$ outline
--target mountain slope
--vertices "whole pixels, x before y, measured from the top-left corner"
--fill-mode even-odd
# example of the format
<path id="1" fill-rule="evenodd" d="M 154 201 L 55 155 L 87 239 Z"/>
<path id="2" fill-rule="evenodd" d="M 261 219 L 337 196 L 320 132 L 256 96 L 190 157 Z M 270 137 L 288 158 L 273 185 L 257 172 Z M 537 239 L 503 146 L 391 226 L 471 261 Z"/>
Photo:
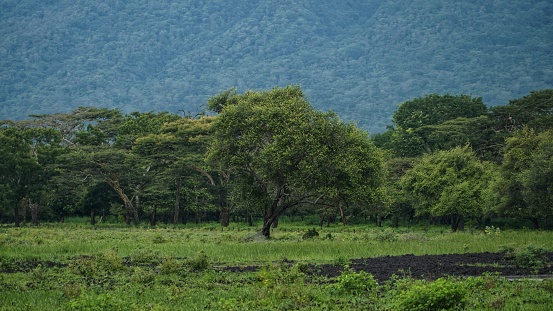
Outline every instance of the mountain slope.
<path id="1" fill-rule="evenodd" d="M 112 1 L 90 0 L 28 1 L 1 0 L 0 6 L 0 119 L 19 119 L 31 114 L 66 112 L 78 106 L 94 106 L 119 108 L 126 112 L 138 110 L 199 111 L 208 98 L 220 91 L 235 86 L 241 92 L 247 89 L 264 89 L 291 84 L 301 85 L 312 104 L 322 110 L 333 109 L 345 119 L 354 120 L 372 132 L 383 131 L 398 103 L 430 93 L 470 94 L 483 97 L 487 105 L 500 105 L 535 90 L 553 87 L 553 3 L 535 0 L 493 1 L 429 1 L 418 3 L 397 0 L 335 1 L 254 1 L 223 0 L 205 1 Z"/>

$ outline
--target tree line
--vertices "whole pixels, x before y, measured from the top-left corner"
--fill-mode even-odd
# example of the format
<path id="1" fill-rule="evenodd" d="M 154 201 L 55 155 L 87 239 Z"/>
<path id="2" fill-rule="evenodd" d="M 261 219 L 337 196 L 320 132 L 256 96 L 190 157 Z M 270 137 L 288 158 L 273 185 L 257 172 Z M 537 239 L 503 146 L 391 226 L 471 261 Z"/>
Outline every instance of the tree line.
<path id="1" fill-rule="evenodd" d="M 0 222 L 18 225 L 28 222 L 36 226 L 40 221 L 61 221 L 70 216 L 88 216 L 92 225 L 106 218 L 116 218 L 131 226 L 146 221 L 153 226 L 160 222 L 173 224 L 216 220 L 226 227 L 232 221 L 263 220 L 262 234 L 268 237 L 282 215 L 317 216 L 320 224 L 391 220 L 397 226 L 403 221 L 427 220 L 451 225 L 452 230 L 462 230 L 466 220 L 483 227 L 496 218 L 524 219 L 536 228 L 545 227 L 553 211 L 553 90 L 536 91 L 502 106 L 487 108 L 480 97 L 433 94 L 407 101 L 399 105 L 386 132 L 371 136 L 352 123 L 342 121 L 335 113 L 318 111 L 308 102 L 297 85 L 263 91 L 248 91 L 240 95 L 232 88 L 210 98 L 206 107 L 212 112 L 195 115 L 164 112 L 134 112 L 127 115 L 116 109 L 80 107 L 67 114 L 33 115 L 23 121 L 3 120 L 0 129 Z"/>

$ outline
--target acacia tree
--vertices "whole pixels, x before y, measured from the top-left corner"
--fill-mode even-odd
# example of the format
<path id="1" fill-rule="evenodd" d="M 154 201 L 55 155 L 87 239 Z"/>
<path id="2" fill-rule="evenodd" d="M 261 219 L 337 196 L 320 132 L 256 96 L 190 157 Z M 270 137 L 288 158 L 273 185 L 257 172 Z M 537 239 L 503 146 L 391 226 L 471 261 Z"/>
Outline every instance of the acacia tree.
<path id="1" fill-rule="evenodd" d="M 407 101 L 399 105 L 393 116 L 394 127 L 389 127 L 386 133 L 375 135 L 375 138 L 379 146 L 391 150 L 396 156 L 407 157 L 417 157 L 425 153 L 430 153 L 441 148 L 444 142 L 428 136 L 438 129 L 431 127 L 458 118 L 472 119 L 487 114 L 487 109 L 481 98 L 475 98 L 465 95 L 448 95 L 431 94 L 426 96 Z M 456 143 L 461 139 L 460 147 L 468 142 L 470 135 L 463 134 L 461 137 L 456 137 Z M 484 120 L 476 120 L 475 123 L 480 123 Z M 462 133 L 454 133 L 457 136 Z M 441 130 L 446 129 L 443 126 Z M 449 139 L 446 143 L 450 143 Z"/>
<path id="2" fill-rule="evenodd" d="M 496 131 L 511 133 L 517 130 L 521 130 L 526 126 L 540 131 L 549 129 L 553 129 L 553 89 L 544 89 L 546 90 L 534 91 L 528 95 L 518 99 L 511 100 L 507 105 L 494 107 L 490 108 L 491 112 L 491 116 L 496 123 Z"/>
<path id="3" fill-rule="evenodd" d="M 223 100 L 224 105 L 218 105 L 220 112 L 213 123 L 214 135 L 207 157 L 208 163 L 218 171 L 229 170 L 234 177 L 231 183 L 231 197 L 239 199 L 234 203 L 256 207 L 263 212 L 264 223 L 261 232 L 265 237 L 270 238 L 270 228 L 278 221 L 278 217 L 287 209 L 299 205 L 327 201 L 340 202 L 369 201 L 381 183 L 381 155 L 366 134 L 352 125 L 341 122 L 335 114 L 318 112 L 305 100 L 299 87 L 290 86 L 261 92 L 249 91 L 242 95 L 231 95 L 233 100 Z"/>
<path id="4" fill-rule="evenodd" d="M 204 160 L 205 153 L 210 137 L 212 117 L 203 116 L 197 119 L 185 117 L 164 124 L 157 133 L 153 133 L 137 139 L 132 149 L 133 154 L 137 157 L 137 163 L 144 167 L 150 167 L 150 173 L 157 176 L 156 180 L 147 188 L 151 196 L 163 197 L 163 193 L 170 189 L 174 192 L 173 224 L 178 224 L 183 193 L 182 188 L 188 184 L 192 184 L 196 187 L 189 187 L 187 192 L 191 193 L 192 189 L 202 189 L 214 184 L 212 177 L 206 170 Z"/>
<path id="5" fill-rule="evenodd" d="M 457 147 L 447 151 L 440 151 L 430 155 L 426 155 L 409 171 L 402 177 L 401 184 L 403 188 L 413 199 L 417 215 L 428 215 L 450 218 L 452 232 L 463 228 L 464 219 L 468 217 L 478 217 L 483 215 L 484 194 L 489 185 L 490 176 L 489 172 L 490 168 L 487 164 L 480 162 L 469 147 Z"/>
<path id="6" fill-rule="evenodd" d="M 0 131 L 0 152 L 2 155 L 0 162 L 0 169 L 2 172 L 0 175 L 0 203 L 5 207 L 12 210 L 14 215 L 13 219 L 17 228 L 20 224 L 20 211 L 19 207 L 22 200 L 31 193 L 29 191 L 33 186 L 36 174 L 41 168 L 37 160 L 32 154 L 32 150 L 31 146 L 26 140 L 26 135 L 21 131 L 15 128 L 2 128 Z"/>

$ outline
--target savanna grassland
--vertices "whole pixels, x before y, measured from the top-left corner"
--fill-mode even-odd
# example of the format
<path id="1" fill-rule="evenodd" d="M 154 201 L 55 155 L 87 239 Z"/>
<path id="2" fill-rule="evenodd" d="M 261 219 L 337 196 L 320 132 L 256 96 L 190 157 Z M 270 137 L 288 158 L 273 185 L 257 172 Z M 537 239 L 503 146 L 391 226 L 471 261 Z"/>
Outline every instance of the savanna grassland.
<path id="1" fill-rule="evenodd" d="M 553 247 L 553 232 L 545 231 L 487 229 L 452 233 L 445 228 L 382 228 L 367 226 L 333 226 L 314 229 L 301 224 L 281 223 L 268 241 L 257 233 L 261 228 L 238 225 L 222 228 L 216 224 L 204 224 L 197 226 L 124 227 L 106 224 L 94 227 L 80 223 L 64 223 L 37 227 L 0 227 L 0 310 L 301 310 L 492 310 L 549 310 L 553 305 L 553 281 L 542 274 L 551 270 L 550 251 Z M 349 267 L 353 259 L 412 254 L 417 256 L 426 255 L 476 253 L 502 253 L 507 260 L 480 265 L 491 268 L 506 265 L 530 269 L 525 278 L 515 281 L 494 272 L 468 277 L 456 275 L 428 278 L 410 275 L 408 267 L 385 280 L 376 279 L 372 274 Z M 325 275 L 320 268 L 326 265 L 341 267 L 338 275 Z"/>

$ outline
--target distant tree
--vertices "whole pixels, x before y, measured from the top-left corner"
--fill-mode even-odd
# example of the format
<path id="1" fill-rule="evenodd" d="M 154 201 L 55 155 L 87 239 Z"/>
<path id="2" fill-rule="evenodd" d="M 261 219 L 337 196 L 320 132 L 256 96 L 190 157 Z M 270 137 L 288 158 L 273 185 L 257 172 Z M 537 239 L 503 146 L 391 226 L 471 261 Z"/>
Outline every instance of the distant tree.
<path id="1" fill-rule="evenodd" d="M 489 186 L 488 166 L 480 162 L 469 147 L 457 147 L 451 150 L 437 152 L 431 155 L 424 155 L 420 161 L 409 171 L 403 177 L 401 183 L 404 190 L 412 196 L 416 213 L 420 215 L 429 215 L 449 218 L 452 230 L 456 231 L 463 228 L 464 219 L 468 217 L 481 217 L 483 213 L 484 192 Z"/>
<path id="2" fill-rule="evenodd" d="M 236 99 L 236 103 L 224 107 L 214 121 L 214 138 L 208 153 L 208 161 L 214 170 L 230 170 L 234 177 L 232 183 L 231 196 L 241 203 L 263 211 L 264 223 L 261 233 L 270 238 L 270 228 L 278 221 L 278 217 L 287 209 L 302 204 L 312 204 L 322 200 L 348 203 L 361 200 L 369 200 L 380 185 L 381 177 L 381 156 L 366 134 L 352 125 L 341 122 L 334 114 L 317 112 L 304 98 L 299 87 L 290 86 L 262 92 L 247 92 Z"/>
<path id="3" fill-rule="evenodd" d="M 526 126 L 532 128 L 538 131 L 553 129 L 553 89 L 548 89 L 544 90 L 531 92 L 530 94 L 519 99 L 511 100 L 508 105 L 494 107 L 490 108 L 491 112 L 491 116 L 496 122 L 497 130 L 509 133 L 519 130 Z"/>
<path id="4" fill-rule="evenodd" d="M 36 177 L 35 172 L 39 171 L 41 168 L 36 158 L 32 156 L 31 144 L 26 143 L 24 133 L 14 128 L 5 128 L 0 130 L 0 152 L 2 155 L 0 162 L 0 169 L 2 173 L 0 176 L 1 200 L 4 212 L 11 209 L 15 226 L 20 226 L 21 219 L 20 216 L 20 205 L 23 199 L 29 195 L 29 190 L 32 186 Z"/>
<path id="5" fill-rule="evenodd" d="M 3 201 L 13 208 L 16 226 L 20 225 L 19 208 L 23 203 L 24 211 L 29 210 L 31 214 L 31 221 L 34 226 L 38 223 L 38 217 L 39 207 L 45 204 L 45 197 L 48 184 L 55 173 L 54 165 L 57 161 L 58 156 L 65 151 L 60 145 L 61 137 L 58 131 L 51 129 L 28 127 L 22 124 L 16 123 L 9 127 L 0 128 L 0 153 L 2 154 L 0 183 L 3 184 Z"/>
<path id="6" fill-rule="evenodd" d="M 212 177 L 207 171 L 204 159 L 211 137 L 211 124 L 214 118 L 204 116 L 197 119 L 186 117 L 165 123 L 160 129 L 158 133 L 154 133 L 138 138 L 135 142 L 132 152 L 142 167 L 150 167 L 150 172 L 158 177 L 148 187 L 149 195 L 160 199 L 161 193 L 170 189 L 174 192 L 174 198 L 173 223 L 177 224 L 179 220 L 179 215 L 182 211 L 183 193 L 183 187 L 188 187 L 186 193 L 193 194 L 192 188 L 201 192 L 206 188 L 213 187 L 214 181 Z"/>
<path id="7" fill-rule="evenodd" d="M 553 189 L 552 185 L 553 177 L 553 131 L 544 131 L 538 134 L 534 129 L 525 128 L 516 132 L 513 136 L 507 139 L 504 154 L 504 160 L 501 167 L 501 177 L 497 192 L 500 201 L 499 210 L 500 214 L 512 217 L 522 218 L 530 220 L 535 228 L 540 228 L 540 222 L 553 215 Z"/>
<path id="8" fill-rule="evenodd" d="M 416 157 L 426 153 L 430 153 L 436 150 L 442 150 L 444 139 L 436 141 L 436 137 L 432 138 L 428 137 L 437 130 L 434 126 L 442 124 L 448 121 L 460 118 L 470 119 L 485 115 L 487 113 L 487 109 L 481 98 L 475 98 L 465 95 L 453 96 L 455 95 L 444 95 L 432 94 L 424 97 L 418 98 L 404 102 L 397 108 L 393 116 L 394 127 L 390 127 L 386 133 L 377 136 L 377 141 L 379 146 L 389 149 L 397 156 L 402 157 Z M 460 146 L 465 145 L 471 136 L 464 135 L 455 140 Z M 451 133 L 455 131 L 459 132 L 465 130 L 458 125 L 457 128 L 447 130 Z"/>
<path id="9" fill-rule="evenodd" d="M 480 159 L 500 162 L 501 158 L 501 150 L 504 146 L 502 137 L 497 134 L 494 121 L 486 115 L 482 115 L 477 117 L 469 118 L 462 117 L 446 121 L 440 124 L 425 126 L 426 139 L 426 143 L 431 151 L 448 150 L 458 146 L 470 145 L 475 153 Z"/>

